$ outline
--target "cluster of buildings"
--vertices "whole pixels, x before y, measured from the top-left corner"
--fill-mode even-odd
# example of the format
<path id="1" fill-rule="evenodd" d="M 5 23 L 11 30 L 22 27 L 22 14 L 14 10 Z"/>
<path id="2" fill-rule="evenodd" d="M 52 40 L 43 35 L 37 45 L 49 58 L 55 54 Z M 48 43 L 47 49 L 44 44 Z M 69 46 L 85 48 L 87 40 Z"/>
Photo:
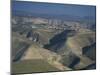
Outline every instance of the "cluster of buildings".
<path id="1" fill-rule="evenodd" d="M 49 19 L 37 17 L 38 18 L 34 17 L 36 18 L 32 17 L 13 17 L 12 20 L 13 25 L 14 24 L 18 24 L 16 25 L 20 24 L 25 25 L 23 24 L 28 25 L 33 25 L 32 27 L 34 28 L 34 24 L 36 27 L 36 25 L 40 26 L 39 25 L 41 26 L 42 24 L 42 27 L 50 29 L 63 29 L 63 30 L 67 29 L 76 30 L 77 31 L 81 28 L 87 28 L 88 27 L 85 23 L 84 25 L 78 22 L 73 21 L 69 21 L 57 19 Z"/>

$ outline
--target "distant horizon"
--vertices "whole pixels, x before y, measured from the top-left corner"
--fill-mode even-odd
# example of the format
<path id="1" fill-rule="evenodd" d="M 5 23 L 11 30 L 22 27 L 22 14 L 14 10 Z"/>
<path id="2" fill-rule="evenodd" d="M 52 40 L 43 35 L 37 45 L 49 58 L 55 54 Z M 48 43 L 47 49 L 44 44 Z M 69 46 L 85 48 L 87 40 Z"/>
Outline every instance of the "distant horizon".
<path id="1" fill-rule="evenodd" d="M 18 13 L 15 11 L 22 11 L 30 13 L 33 13 L 33 16 L 35 12 L 37 14 L 41 14 L 56 15 L 68 15 L 82 17 L 91 17 L 95 19 L 96 15 L 96 6 L 84 5 L 80 5 L 66 4 L 51 3 L 37 2 L 33 2 L 27 1 L 29 2 L 25 1 L 12 1 L 12 12 L 14 13 Z"/>

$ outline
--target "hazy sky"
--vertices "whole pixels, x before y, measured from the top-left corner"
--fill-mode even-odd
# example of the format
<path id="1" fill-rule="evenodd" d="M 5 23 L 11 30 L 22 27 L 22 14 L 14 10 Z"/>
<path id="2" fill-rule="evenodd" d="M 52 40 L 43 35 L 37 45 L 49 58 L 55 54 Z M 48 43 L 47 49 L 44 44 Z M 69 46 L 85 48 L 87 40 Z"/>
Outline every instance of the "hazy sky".
<path id="1" fill-rule="evenodd" d="M 82 16 L 82 17 L 86 16 L 90 16 L 95 17 L 95 16 L 96 10 L 95 12 L 96 8 L 95 6 L 90 6 L 86 5 L 88 6 L 82 5 L 77 5 L 63 4 L 58 4 L 52 3 L 54 4 L 46 3 L 32 2 L 27 2 L 17 1 L 13 1 L 12 5 L 12 9 L 13 13 L 15 10 L 22 11 L 30 12 L 35 13 L 51 14 L 66 15 Z"/>

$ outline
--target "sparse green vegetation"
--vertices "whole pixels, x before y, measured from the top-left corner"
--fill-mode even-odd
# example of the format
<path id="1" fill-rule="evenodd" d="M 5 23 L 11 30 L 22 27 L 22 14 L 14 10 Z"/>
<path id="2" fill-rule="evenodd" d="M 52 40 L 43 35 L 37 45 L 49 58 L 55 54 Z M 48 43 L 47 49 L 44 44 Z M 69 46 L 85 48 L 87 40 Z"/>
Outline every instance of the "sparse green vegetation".
<path id="1" fill-rule="evenodd" d="M 60 71 L 58 69 L 52 66 L 48 63 L 45 61 L 40 59 L 36 60 L 35 59 L 33 60 L 26 60 L 17 62 L 13 62 L 12 65 L 12 72 L 15 73 L 24 73 L 37 72 L 42 72 L 55 71 Z"/>

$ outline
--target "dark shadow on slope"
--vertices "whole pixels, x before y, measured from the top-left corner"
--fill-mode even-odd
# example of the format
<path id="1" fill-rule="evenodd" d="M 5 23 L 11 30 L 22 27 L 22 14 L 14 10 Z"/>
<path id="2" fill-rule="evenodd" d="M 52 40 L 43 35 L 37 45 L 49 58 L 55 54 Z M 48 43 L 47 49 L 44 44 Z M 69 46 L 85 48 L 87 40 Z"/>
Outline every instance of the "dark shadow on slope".
<path id="1" fill-rule="evenodd" d="M 85 68 L 79 69 L 82 70 L 87 70 L 92 69 L 96 69 L 96 63 L 92 63 L 94 64 L 91 64 L 87 66 Z"/>
<path id="2" fill-rule="evenodd" d="M 76 35 L 75 34 L 75 31 L 73 30 L 64 30 L 64 31 L 56 35 L 51 39 L 49 44 L 45 45 L 44 44 L 44 48 L 48 49 L 57 53 L 59 53 L 63 51 L 63 48 L 64 50 L 64 52 L 66 55 L 63 55 L 61 60 L 60 61 L 62 64 L 71 68 L 74 69 L 74 66 L 80 62 L 80 58 L 78 57 L 74 54 L 68 50 L 67 53 L 68 54 L 65 53 L 66 49 L 66 48 L 63 47 L 68 47 L 64 45 L 67 45 L 65 43 L 67 42 L 67 38 L 70 36 Z M 71 32 L 71 35 L 70 34 Z M 72 33 L 73 33 L 73 34 L 72 35 Z"/>
<path id="3" fill-rule="evenodd" d="M 76 55 L 71 52 L 72 53 L 68 53 L 67 55 L 62 56 L 62 60 L 59 61 L 62 63 L 62 64 L 71 68 L 74 69 L 75 65 L 76 65 L 80 62 L 80 58 L 76 56 Z"/>
<path id="4" fill-rule="evenodd" d="M 20 49 L 16 54 L 13 60 L 13 62 L 15 62 L 19 60 L 20 60 L 24 53 L 27 49 L 29 46 L 28 44 L 24 44 L 26 45 Z"/>
<path id="5" fill-rule="evenodd" d="M 96 43 L 93 43 L 92 45 L 84 47 L 83 50 L 83 55 L 85 55 L 91 59 L 94 60 L 96 60 Z"/>
<path id="6" fill-rule="evenodd" d="M 64 31 L 56 35 L 52 38 L 50 39 L 50 43 L 45 45 L 44 44 L 44 48 L 48 49 L 55 52 L 59 52 L 57 51 L 62 48 L 65 44 L 67 40 L 68 34 L 71 32 L 76 32 L 73 30 L 64 30 Z"/>
<path id="7" fill-rule="evenodd" d="M 26 38 L 31 38 L 32 41 L 37 42 L 39 41 L 39 34 L 35 32 L 34 32 L 31 30 L 27 33 Z"/>

